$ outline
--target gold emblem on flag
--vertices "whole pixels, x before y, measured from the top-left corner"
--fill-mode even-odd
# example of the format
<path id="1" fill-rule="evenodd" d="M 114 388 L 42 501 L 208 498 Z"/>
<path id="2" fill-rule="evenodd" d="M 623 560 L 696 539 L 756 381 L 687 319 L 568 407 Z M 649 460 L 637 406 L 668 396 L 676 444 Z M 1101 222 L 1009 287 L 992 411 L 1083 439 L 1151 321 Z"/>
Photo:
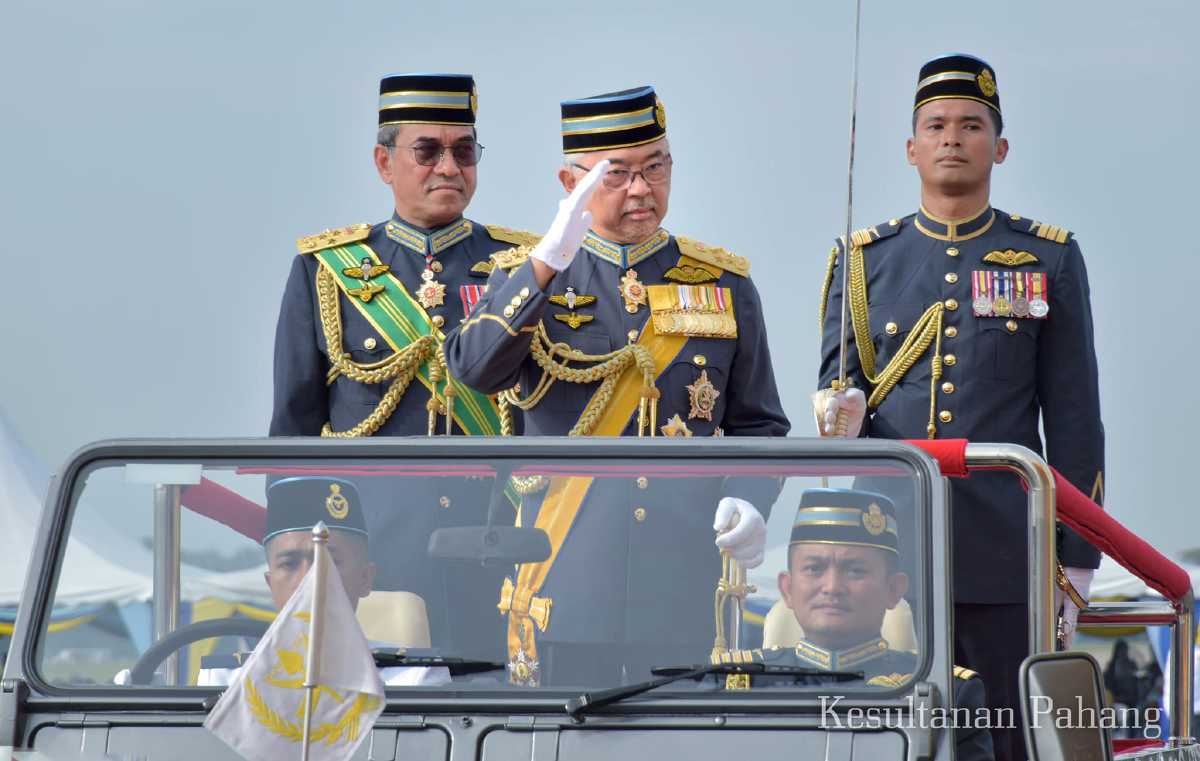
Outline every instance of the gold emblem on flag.
<path id="1" fill-rule="evenodd" d="M 342 520 L 348 515 L 349 509 L 349 503 L 345 496 L 341 495 L 341 485 L 334 483 L 330 485 L 330 495 L 326 498 L 325 503 L 326 508 L 330 516 L 337 520 Z"/>
<path id="2" fill-rule="evenodd" d="M 707 370 L 703 370 L 699 378 L 692 384 L 686 387 L 689 393 L 689 399 L 691 407 L 689 413 L 689 420 L 694 419 L 712 420 L 717 398 L 721 394 L 710 381 L 707 375 Z"/>
<path id="3" fill-rule="evenodd" d="M 863 526 L 871 536 L 877 536 L 885 532 L 886 526 L 886 518 L 883 514 L 879 505 L 875 503 L 871 503 L 868 507 L 868 511 L 863 514 L 862 519 Z"/>

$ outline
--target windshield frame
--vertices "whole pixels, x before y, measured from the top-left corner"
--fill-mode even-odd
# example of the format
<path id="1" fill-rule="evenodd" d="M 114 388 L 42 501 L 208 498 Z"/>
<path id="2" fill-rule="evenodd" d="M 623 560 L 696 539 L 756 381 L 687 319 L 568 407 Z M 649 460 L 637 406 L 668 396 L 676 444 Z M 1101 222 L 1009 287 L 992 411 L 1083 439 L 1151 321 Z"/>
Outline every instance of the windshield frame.
<path id="1" fill-rule="evenodd" d="M 918 664 L 912 680 L 895 689 L 845 690 L 844 708 L 898 700 L 911 693 L 913 685 L 932 676 L 939 682 L 948 676 L 946 614 L 949 610 L 948 550 L 949 544 L 945 489 L 935 461 L 919 449 L 900 442 L 870 439 L 848 440 L 731 437 L 708 439 L 567 438 L 414 437 L 354 440 L 300 439 L 118 440 L 98 442 L 78 450 L 51 485 L 37 534 L 39 547 L 48 549 L 27 573 L 23 598 L 6 673 L 19 669 L 35 695 L 56 702 L 67 697 L 72 706 L 195 709 L 222 688 L 192 686 L 131 688 L 127 687 L 53 685 L 43 678 L 38 667 L 52 600 L 64 558 L 73 508 L 89 472 L 108 463 L 180 463 L 290 459 L 372 460 L 394 458 L 409 461 L 447 459 L 496 461 L 499 448 L 505 460 L 709 459 L 728 460 L 891 460 L 911 471 L 916 504 L 924 510 L 916 524 L 924 526 L 925 552 L 917 559 L 926 589 L 913 613 L 921 618 Z M 450 687 L 387 688 L 388 713 L 411 711 L 416 703 L 427 711 L 454 711 L 563 713 L 565 702 L 579 691 L 542 687 L 535 691 L 458 689 Z M 727 709 L 763 711 L 804 708 L 819 710 L 817 695 L 809 688 L 774 687 L 769 690 L 715 690 L 703 693 L 657 690 L 605 709 L 605 713 L 675 710 L 704 713 Z M 933 615 L 936 604 L 943 615 Z"/>

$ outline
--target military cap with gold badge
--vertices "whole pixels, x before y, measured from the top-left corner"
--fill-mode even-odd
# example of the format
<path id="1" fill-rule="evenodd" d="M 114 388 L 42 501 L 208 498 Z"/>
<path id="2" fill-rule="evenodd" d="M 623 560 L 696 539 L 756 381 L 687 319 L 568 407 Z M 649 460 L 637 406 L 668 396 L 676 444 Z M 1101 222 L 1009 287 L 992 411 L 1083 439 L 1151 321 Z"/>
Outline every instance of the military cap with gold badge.
<path id="1" fill-rule="evenodd" d="M 368 534 L 361 498 L 355 484 L 342 479 L 304 476 L 284 478 L 269 485 L 267 492 L 267 522 L 262 542 L 265 546 L 270 539 L 282 533 L 311 530 L 316 524 L 323 521 L 329 529 L 354 533 L 366 538 Z"/>
<path id="2" fill-rule="evenodd" d="M 665 110 L 652 87 L 645 86 L 561 103 L 561 127 L 563 152 L 569 154 L 630 147 L 651 143 L 666 136 L 666 121 Z"/>
<path id="3" fill-rule="evenodd" d="M 477 102 L 475 83 L 471 74 L 407 73 L 389 75 L 382 78 L 379 87 L 379 126 L 395 124 L 425 124 L 474 125 Z"/>
<path id="4" fill-rule="evenodd" d="M 951 53 L 934 58 L 920 68 L 914 102 L 914 111 L 927 103 L 942 99 L 968 99 L 983 103 L 995 111 L 998 116 L 1002 113 L 994 70 L 988 63 L 977 57 L 962 53 Z"/>
<path id="5" fill-rule="evenodd" d="M 849 489 L 815 488 L 803 492 L 793 525 L 790 544 L 813 542 L 831 544 L 848 544 L 874 547 L 898 554 L 898 531 L 895 507 L 892 501 L 883 495 L 868 491 Z"/>

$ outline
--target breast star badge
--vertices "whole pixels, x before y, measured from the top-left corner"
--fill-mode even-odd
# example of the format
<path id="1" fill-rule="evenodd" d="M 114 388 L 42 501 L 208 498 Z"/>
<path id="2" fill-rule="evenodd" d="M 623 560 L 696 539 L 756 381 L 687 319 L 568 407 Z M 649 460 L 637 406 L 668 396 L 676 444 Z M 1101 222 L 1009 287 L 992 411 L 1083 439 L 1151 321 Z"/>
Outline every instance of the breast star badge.
<path id="1" fill-rule="evenodd" d="M 690 437 L 693 435 L 691 430 L 687 426 L 678 413 L 677 413 L 664 425 L 660 428 L 663 435 L 667 437 Z"/>
<path id="2" fill-rule="evenodd" d="M 686 386 L 689 393 L 690 407 L 688 419 L 702 419 L 708 421 L 712 421 L 717 399 L 721 394 L 710 381 L 705 369 L 693 384 Z"/>
<path id="3" fill-rule="evenodd" d="M 423 272 L 421 276 L 423 282 L 417 290 L 418 300 L 422 307 L 428 309 L 443 305 L 446 287 L 435 280 L 435 274 L 432 270 L 427 268 Z"/>
<path id="4" fill-rule="evenodd" d="M 625 308 L 628 313 L 633 314 L 637 312 L 639 305 L 647 305 L 647 297 L 645 287 L 639 280 L 636 271 L 628 270 L 621 280 L 619 289 L 624 301 Z"/>

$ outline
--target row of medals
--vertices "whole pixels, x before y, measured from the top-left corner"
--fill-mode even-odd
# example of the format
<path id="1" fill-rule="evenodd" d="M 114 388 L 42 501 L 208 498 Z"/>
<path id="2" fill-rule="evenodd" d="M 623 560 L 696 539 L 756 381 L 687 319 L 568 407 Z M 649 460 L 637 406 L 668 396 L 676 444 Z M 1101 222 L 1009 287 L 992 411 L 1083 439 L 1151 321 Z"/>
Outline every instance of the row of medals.
<path id="1" fill-rule="evenodd" d="M 1016 297 L 1010 302 L 1005 296 L 999 296 L 994 299 L 986 295 L 980 295 L 973 300 L 973 309 L 977 315 L 993 314 L 1001 317 L 1014 316 L 1022 318 L 1026 317 L 1043 318 L 1049 313 L 1049 304 L 1042 298 L 1027 299 L 1021 295 Z"/>

